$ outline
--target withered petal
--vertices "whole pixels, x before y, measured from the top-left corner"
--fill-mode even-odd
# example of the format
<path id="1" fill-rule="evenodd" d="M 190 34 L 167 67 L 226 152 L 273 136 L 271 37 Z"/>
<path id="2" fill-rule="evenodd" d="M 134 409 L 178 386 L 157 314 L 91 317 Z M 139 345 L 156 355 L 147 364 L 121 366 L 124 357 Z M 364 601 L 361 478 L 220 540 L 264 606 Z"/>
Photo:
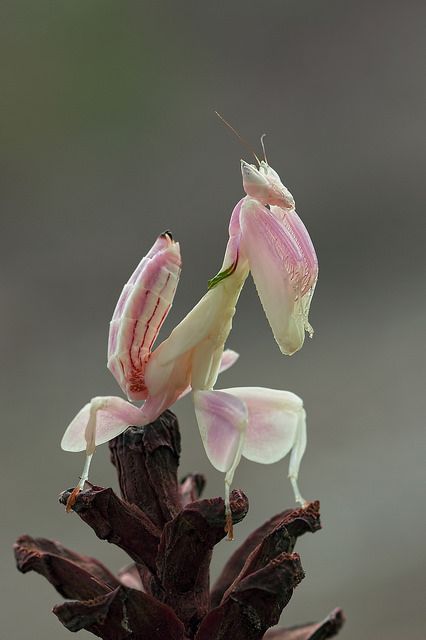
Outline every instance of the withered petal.
<path id="1" fill-rule="evenodd" d="M 119 585 L 118 580 L 98 561 L 92 558 L 80 555 L 64 547 L 59 543 L 41 538 L 33 538 L 27 535 L 22 535 L 15 544 L 14 549 L 18 570 L 24 573 L 34 571 L 44 576 L 63 597 L 82 600 L 99 596 L 110 592 Z"/>
<path id="2" fill-rule="evenodd" d="M 157 562 L 159 579 L 163 587 L 162 591 L 155 595 L 170 605 L 185 624 L 190 632 L 194 632 L 210 608 L 209 587 L 209 569 L 213 546 L 225 537 L 225 506 L 222 498 L 215 498 L 191 503 L 172 521 L 166 524 L 162 535 Z M 248 500 L 242 492 L 236 490 L 231 493 L 231 511 L 235 525 L 244 518 L 248 510 Z"/>
<path id="3" fill-rule="evenodd" d="M 124 586 L 120 586 L 109 594 L 84 602 L 68 602 L 54 607 L 53 611 L 65 627 L 71 631 L 76 632 L 84 628 L 105 640 L 140 640 L 144 638 L 151 640 L 184 640 L 184 627 L 170 608 L 160 603 L 149 595 Z"/>
<path id="4" fill-rule="evenodd" d="M 319 500 L 307 503 L 304 507 L 300 507 L 287 512 L 283 518 L 282 523 L 286 525 L 290 535 L 297 538 L 308 532 L 313 533 L 321 529 L 320 512 L 320 503 Z"/>
<path id="5" fill-rule="evenodd" d="M 90 489 L 81 492 L 77 497 L 73 509 L 83 521 L 89 525 L 100 539 L 105 540 L 120 547 L 135 561 L 143 564 L 154 573 L 157 550 L 160 537 L 160 532 L 157 528 L 143 512 L 134 505 L 127 504 L 116 495 L 111 488 L 103 488 L 92 485 Z M 70 491 L 64 491 L 60 497 L 60 502 L 66 504 Z"/>
<path id="6" fill-rule="evenodd" d="M 270 630 L 264 635 L 264 640 L 326 640 L 337 635 L 345 622 L 345 618 L 342 610 L 338 608 L 332 611 L 322 622 L 309 624 L 286 629 L 280 628 Z"/>
<path id="7" fill-rule="evenodd" d="M 283 553 L 276 558 L 272 560 L 263 568 L 243 579 L 229 595 L 220 606 L 212 610 L 205 618 L 194 640 L 223 640 L 231 638 L 235 640 L 261 640 L 269 627 L 277 624 L 282 610 L 291 598 L 294 589 L 304 576 L 298 554 Z"/>
<path id="8" fill-rule="evenodd" d="M 319 528 L 319 503 L 312 503 L 302 509 L 296 509 L 286 513 L 272 531 L 269 532 L 251 553 L 248 557 L 240 573 L 224 594 L 223 599 L 226 599 L 227 595 L 235 589 L 239 583 L 251 574 L 265 567 L 269 562 L 283 553 L 290 553 L 293 551 L 297 537 L 309 530 L 314 531 Z"/>
<path id="9" fill-rule="evenodd" d="M 218 606 L 226 592 L 237 578 L 251 555 L 260 544 L 275 530 L 285 526 L 289 537 L 284 546 L 280 534 L 269 539 L 269 551 L 265 545 L 259 551 L 259 555 L 264 555 L 264 562 L 274 556 L 274 547 L 278 545 L 276 554 L 285 551 L 293 552 L 296 538 L 309 531 L 314 532 L 321 528 L 319 509 L 319 501 L 309 503 L 305 508 L 288 509 L 278 514 L 253 531 L 231 556 L 225 565 L 211 592 L 211 600 L 212 606 Z M 258 563 L 253 569 L 261 564 L 259 556 Z M 243 572 L 246 576 L 248 570 Z"/>

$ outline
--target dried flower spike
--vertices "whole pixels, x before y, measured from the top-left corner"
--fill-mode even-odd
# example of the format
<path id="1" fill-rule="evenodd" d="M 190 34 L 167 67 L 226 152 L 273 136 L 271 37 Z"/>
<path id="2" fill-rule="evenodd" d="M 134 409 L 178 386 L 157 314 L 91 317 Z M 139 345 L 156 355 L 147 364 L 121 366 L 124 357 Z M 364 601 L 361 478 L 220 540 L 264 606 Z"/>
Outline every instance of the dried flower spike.
<path id="1" fill-rule="evenodd" d="M 227 640 L 326 640 L 338 632 L 344 621 L 342 612 L 338 609 L 322 622 L 289 629 L 273 627 L 304 575 L 299 556 L 294 550 L 298 537 L 321 528 L 318 502 L 279 513 L 253 532 L 233 553 L 210 592 L 209 568 L 214 546 L 224 537 L 225 507 L 222 498 L 198 499 L 204 480 L 196 475 L 187 476 L 179 486 L 177 475 L 180 450 L 180 436 L 176 417 L 168 410 L 154 424 L 127 429 L 110 442 L 111 457 L 118 474 L 121 499 L 111 489 L 92 486 L 77 496 L 73 509 L 80 519 L 91 528 L 98 537 L 124 550 L 132 561 L 115 575 L 98 561 L 65 548 L 60 543 L 25 535 L 16 540 L 15 553 L 18 569 L 22 572 L 34 571 L 44 576 L 66 600 L 52 611 L 67 629 L 74 632 L 84 629 L 104 640 Z M 248 500 L 241 491 L 232 491 L 230 501 L 233 524 L 237 525 L 248 513 Z M 59 496 L 63 504 L 68 501 L 70 490 Z M 187 503 L 190 493 L 194 499 Z"/>

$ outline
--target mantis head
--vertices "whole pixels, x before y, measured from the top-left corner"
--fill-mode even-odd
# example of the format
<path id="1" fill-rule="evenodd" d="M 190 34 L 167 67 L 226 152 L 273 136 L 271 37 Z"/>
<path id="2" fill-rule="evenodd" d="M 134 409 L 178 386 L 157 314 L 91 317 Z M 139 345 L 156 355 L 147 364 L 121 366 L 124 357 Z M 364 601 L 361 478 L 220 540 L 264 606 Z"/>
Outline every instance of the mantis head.
<path id="1" fill-rule="evenodd" d="M 279 176 L 276 171 L 269 166 L 266 161 L 260 161 L 259 168 L 246 162 L 247 161 L 241 160 L 241 168 L 243 180 L 243 187 L 246 194 L 264 205 L 278 206 L 284 209 L 295 209 L 295 203 L 294 198 L 287 188 L 283 185 Z"/>

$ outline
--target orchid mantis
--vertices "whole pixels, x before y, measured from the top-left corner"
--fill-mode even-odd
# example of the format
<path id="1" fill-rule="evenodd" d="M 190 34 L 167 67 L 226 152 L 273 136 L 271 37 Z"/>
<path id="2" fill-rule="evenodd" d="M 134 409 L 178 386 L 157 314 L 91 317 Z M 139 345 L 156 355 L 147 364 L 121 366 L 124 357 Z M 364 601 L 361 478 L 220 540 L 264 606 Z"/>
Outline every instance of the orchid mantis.
<path id="1" fill-rule="evenodd" d="M 266 160 L 259 163 L 259 169 L 242 161 L 243 187 L 247 195 L 234 207 L 229 226 L 229 238 L 221 271 L 209 281 L 208 291 L 191 311 L 156 349 L 152 350 L 155 340 L 171 306 L 178 282 L 181 265 L 179 246 L 168 233 L 162 235 L 138 266 L 121 293 L 111 321 L 108 348 L 108 367 L 130 401 L 144 400 L 140 409 L 118 397 L 95 398 L 82 409 L 66 430 L 60 446 L 69 451 L 86 450 L 86 461 L 82 476 L 68 503 L 70 509 L 77 494 L 84 486 L 95 447 L 118 435 L 130 425 L 142 426 L 154 421 L 163 411 L 192 389 L 196 416 L 206 453 L 214 466 L 225 473 L 225 498 L 228 534 L 232 538 L 232 523 L 229 505 L 230 486 L 237 466 L 242 456 L 259 463 L 273 463 L 291 452 L 289 474 L 297 502 L 303 503 L 297 484 L 298 469 L 306 446 L 306 428 L 305 413 L 301 399 L 289 392 L 260 388 L 237 388 L 218 391 L 213 389 L 219 373 L 233 364 L 239 355 L 223 348 L 231 329 L 236 304 L 246 278 L 251 271 L 264 309 L 281 352 L 291 355 L 303 346 L 305 331 L 312 332 L 308 319 L 309 308 L 318 275 L 318 266 L 314 249 L 306 229 L 294 209 L 294 199 Z"/>

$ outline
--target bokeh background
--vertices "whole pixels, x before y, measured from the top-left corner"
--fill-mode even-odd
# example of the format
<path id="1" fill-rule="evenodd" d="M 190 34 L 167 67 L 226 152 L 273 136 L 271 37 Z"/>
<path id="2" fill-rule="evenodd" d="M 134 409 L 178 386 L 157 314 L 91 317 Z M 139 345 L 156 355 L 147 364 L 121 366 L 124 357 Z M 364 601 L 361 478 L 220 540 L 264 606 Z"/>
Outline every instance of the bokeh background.
<path id="1" fill-rule="evenodd" d="M 228 344 L 241 353 L 240 362 L 220 380 L 222 386 L 261 385 L 292 390 L 304 398 L 308 413 L 309 442 L 301 470 L 301 493 L 322 502 L 324 531 L 299 541 L 306 576 L 283 615 L 283 625 L 321 618 L 336 605 L 344 607 L 348 620 L 342 640 L 424 638 L 424 486 L 425 349 L 424 177 L 425 101 L 423 32 L 426 14 L 424 1 L 284 0 L 257 2 L 59 0 L 0 3 L 1 108 L 1 359 L 2 365 L 1 636 L 9 640 L 69 638 L 49 609 L 61 598 L 35 573 L 24 577 L 15 571 L 11 551 L 12 540 L 22 532 L 55 538 L 118 569 L 127 559 L 57 504 L 58 492 L 76 482 L 83 458 L 58 449 L 62 431 L 80 407 L 93 395 L 120 393 L 105 365 L 108 323 L 121 287 L 160 231 L 171 229 L 181 245 L 185 265 L 173 309 L 162 335 L 166 335 L 206 290 L 206 283 L 221 264 L 230 212 L 242 193 L 239 159 L 248 155 L 212 113 L 217 108 L 257 147 L 264 131 L 270 162 L 295 196 L 298 209 L 314 240 L 320 260 L 320 276 L 310 315 L 316 334 L 292 359 L 280 356 L 251 281 L 244 288 Z M 215 556 L 214 572 L 249 530 L 293 501 L 285 461 L 266 468 L 242 461 L 234 482 L 250 497 L 251 513 L 237 531 L 237 543 L 220 545 Z M 194 469 L 208 474 L 207 496 L 223 493 L 222 476 L 210 467 L 202 449 L 188 398 L 177 405 L 183 436 L 182 474 Z M 91 479 L 98 484 L 116 485 L 106 446 L 97 450 Z"/>

